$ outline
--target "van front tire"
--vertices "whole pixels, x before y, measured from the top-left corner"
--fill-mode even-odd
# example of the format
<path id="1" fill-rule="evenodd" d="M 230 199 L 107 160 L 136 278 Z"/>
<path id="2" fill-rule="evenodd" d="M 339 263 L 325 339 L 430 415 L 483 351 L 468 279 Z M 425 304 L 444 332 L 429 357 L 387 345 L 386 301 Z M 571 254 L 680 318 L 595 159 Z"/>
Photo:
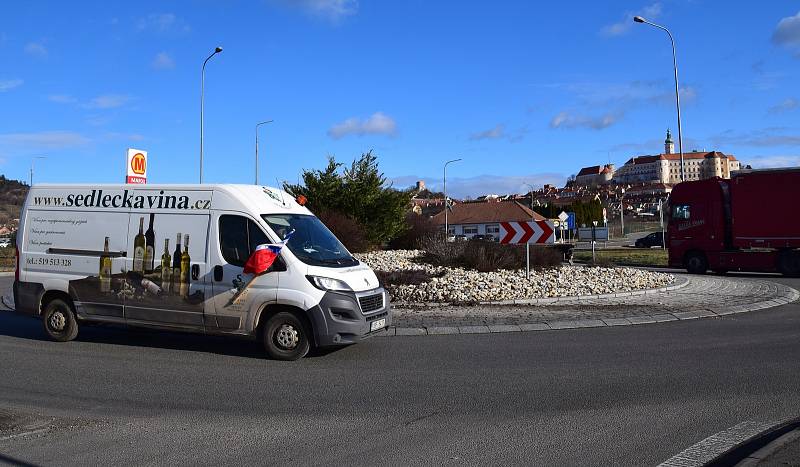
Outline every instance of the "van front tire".
<path id="1" fill-rule="evenodd" d="M 278 360 L 290 361 L 297 360 L 304 357 L 309 351 L 310 347 L 310 338 L 309 331 L 299 318 L 292 313 L 283 311 L 285 312 L 279 312 L 270 317 L 264 325 L 261 337 L 265 350 L 271 358 Z"/>
<path id="2" fill-rule="evenodd" d="M 60 299 L 53 299 L 47 303 L 44 310 L 43 317 L 43 324 L 45 332 L 49 338 L 55 341 L 62 342 L 70 341 L 76 338 L 78 334 L 78 324 L 72 307 L 66 302 Z"/>

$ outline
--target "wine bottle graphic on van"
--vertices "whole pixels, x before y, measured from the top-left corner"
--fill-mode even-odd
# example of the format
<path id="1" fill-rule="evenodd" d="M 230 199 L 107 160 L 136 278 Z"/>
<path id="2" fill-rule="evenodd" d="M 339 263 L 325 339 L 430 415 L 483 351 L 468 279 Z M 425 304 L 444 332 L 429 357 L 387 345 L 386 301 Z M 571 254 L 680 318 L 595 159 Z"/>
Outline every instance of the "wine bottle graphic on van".
<path id="1" fill-rule="evenodd" d="M 144 259 L 146 243 L 143 228 L 144 217 L 140 217 L 139 227 L 139 231 L 134 240 L 134 250 L 133 271 L 143 274 L 144 272 Z"/>
<path id="2" fill-rule="evenodd" d="M 112 259 L 109 254 L 109 237 L 105 237 L 103 253 L 100 258 L 99 263 L 100 292 L 106 293 L 111 291 Z"/>
<path id="3" fill-rule="evenodd" d="M 190 266 L 189 243 L 189 234 L 184 235 L 184 250 L 181 255 L 180 260 L 180 271 L 181 283 L 180 294 L 183 298 L 188 296 L 190 281 Z"/>
<path id="4" fill-rule="evenodd" d="M 181 233 L 177 233 L 175 250 L 172 257 L 172 287 L 171 289 L 173 293 L 180 293 L 181 273 Z"/>
<path id="5" fill-rule="evenodd" d="M 155 234 L 153 226 L 155 213 L 150 213 L 149 224 L 148 230 L 145 233 L 144 269 L 144 273 L 152 273 L 155 268 Z"/>
<path id="6" fill-rule="evenodd" d="M 171 257 L 169 251 L 169 239 L 165 237 L 164 248 L 164 252 L 161 258 L 161 287 L 164 293 L 168 293 L 171 289 L 171 274 L 172 270 L 171 261 Z"/>

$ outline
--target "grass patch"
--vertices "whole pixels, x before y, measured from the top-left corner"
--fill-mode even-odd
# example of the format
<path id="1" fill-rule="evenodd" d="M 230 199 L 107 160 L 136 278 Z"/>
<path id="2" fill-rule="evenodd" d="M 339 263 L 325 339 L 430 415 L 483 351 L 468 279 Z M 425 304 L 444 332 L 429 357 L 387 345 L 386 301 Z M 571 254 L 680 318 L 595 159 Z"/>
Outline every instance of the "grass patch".
<path id="1" fill-rule="evenodd" d="M 596 252 L 597 263 L 633 266 L 649 266 L 666 267 L 668 262 L 668 256 L 666 250 L 659 248 L 644 249 L 632 248 L 615 248 L 613 249 L 597 249 Z M 592 254 L 591 250 L 574 250 L 573 257 L 575 261 L 588 263 L 592 261 Z"/>

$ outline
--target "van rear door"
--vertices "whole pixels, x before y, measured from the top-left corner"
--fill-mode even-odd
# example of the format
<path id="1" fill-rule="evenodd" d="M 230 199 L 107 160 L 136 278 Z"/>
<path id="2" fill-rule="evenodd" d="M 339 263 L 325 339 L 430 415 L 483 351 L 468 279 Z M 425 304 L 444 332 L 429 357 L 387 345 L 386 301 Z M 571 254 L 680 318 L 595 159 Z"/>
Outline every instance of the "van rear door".
<path id="1" fill-rule="evenodd" d="M 204 329 L 206 286 L 206 260 L 209 214 L 181 213 L 174 210 L 167 212 L 156 210 L 142 210 L 131 212 L 127 236 L 126 279 L 126 289 L 124 306 L 126 323 L 134 325 L 156 325 L 162 327 L 171 327 L 198 331 Z M 144 190 L 137 190 L 137 194 L 147 194 Z"/>

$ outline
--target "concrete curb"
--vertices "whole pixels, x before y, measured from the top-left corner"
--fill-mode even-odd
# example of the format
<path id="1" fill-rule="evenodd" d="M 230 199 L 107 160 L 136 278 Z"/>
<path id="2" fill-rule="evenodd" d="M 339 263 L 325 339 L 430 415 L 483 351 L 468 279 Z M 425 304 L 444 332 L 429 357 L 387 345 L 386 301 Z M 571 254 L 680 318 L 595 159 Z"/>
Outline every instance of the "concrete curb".
<path id="1" fill-rule="evenodd" d="M 800 419 L 796 418 L 764 422 L 752 421 L 746 421 L 708 437 L 674 456 L 660 464 L 659 467 L 676 467 L 737 465 L 755 465 L 758 461 L 795 438 L 778 443 L 788 433 L 792 433 L 800 424 Z M 744 460 L 743 464 L 738 463 Z"/>
<path id="2" fill-rule="evenodd" d="M 729 315 L 754 311 L 784 305 L 800 299 L 800 292 L 790 287 L 781 285 L 777 293 L 783 295 L 771 299 L 746 305 L 740 305 L 717 309 L 711 308 L 697 310 L 649 315 L 634 316 L 625 318 L 606 318 L 565 321 L 540 321 L 528 323 L 519 323 L 511 325 L 487 325 L 453 326 L 410 327 L 391 327 L 376 337 L 467 334 L 482 334 L 506 332 L 521 332 L 603 327 L 627 326 L 675 321 L 683 321 L 704 318 L 717 318 Z M 648 289 L 646 293 L 662 292 L 676 289 L 686 286 L 689 282 L 689 277 L 683 277 L 682 283 L 658 289 Z M 502 304 L 494 301 L 495 306 Z M 599 298 L 599 296 L 586 296 L 588 297 Z M 549 304 L 557 302 L 545 302 Z"/>
<path id="3" fill-rule="evenodd" d="M 612 293 L 588 295 L 584 295 L 560 297 L 552 297 L 532 299 L 499 300 L 493 301 L 482 301 L 474 302 L 480 305 L 501 305 L 505 306 L 510 305 L 553 305 L 563 301 L 585 300 L 622 297 L 660 293 L 679 289 L 686 286 L 690 281 L 687 276 L 678 276 L 673 283 L 668 286 L 657 288 Z M 422 306 L 429 307 L 439 307 L 458 306 L 458 303 L 444 302 L 405 302 L 399 301 L 392 304 L 401 307 L 417 307 Z"/>

